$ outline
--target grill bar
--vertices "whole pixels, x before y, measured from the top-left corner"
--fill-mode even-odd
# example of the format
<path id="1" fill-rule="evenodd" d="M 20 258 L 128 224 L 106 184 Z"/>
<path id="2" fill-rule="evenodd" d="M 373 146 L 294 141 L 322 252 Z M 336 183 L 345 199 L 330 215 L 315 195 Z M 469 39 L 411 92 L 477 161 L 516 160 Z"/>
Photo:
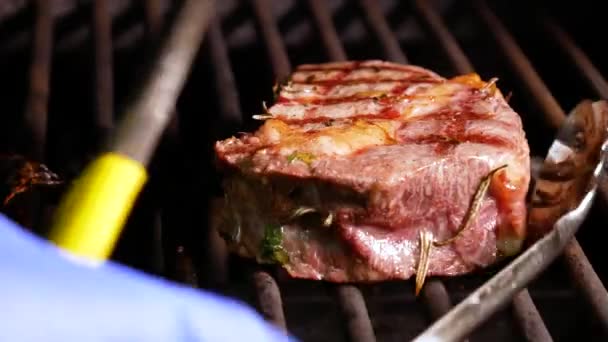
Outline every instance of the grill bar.
<path id="1" fill-rule="evenodd" d="M 163 224 L 162 219 L 165 212 L 161 210 L 157 210 L 153 215 L 151 220 L 152 242 L 152 251 L 151 255 L 153 266 L 153 272 L 160 276 L 165 275 L 166 271 L 166 263 L 164 254 L 163 235 Z"/>
<path id="2" fill-rule="evenodd" d="M 276 78 L 281 79 L 288 76 L 291 67 L 288 58 L 287 54 L 277 28 L 273 21 L 272 12 L 267 0 L 252 0 L 251 3 L 256 18 L 257 27 L 263 38 L 274 72 Z M 287 331 L 284 315 L 280 290 L 276 281 L 271 275 L 262 270 L 256 270 L 253 274 L 253 281 L 256 291 L 259 308 L 266 319 L 273 323 L 283 330 Z"/>
<path id="3" fill-rule="evenodd" d="M 271 63 L 277 79 L 287 77 L 290 68 L 289 61 L 278 30 L 273 21 L 272 15 L 267 0 L 253 0 L 251 3 L 255 15 L 257 19 L 257 26 L 260 31 L 264 39 Z M 262 270 L 256 270 L 253 274 L 252 278 L 257 295 L 258 305 L 262 313 L 266 319 L 285 331 L 287 330 L 281 297 L 281 292 L 275 279 L 269 274 Z"/>
<path id="4" fill-rule="evenodd" d="M 227 48 L 217 18 L 211 21 L 207 37 L 209 41 L 211 60 L 214 67 L 218 95 L 223 123 L 240 125 L 243 120 L 242 112 L 239 106 L 239 98 L 233 72 L 230 65 Z M 263 316 L 282 330 L 286 330 L 286 326 L 280 290 L 274 278 L 266 272 L 261 270 L 255 270 L 251 276 L 251 280 L 256 291 L 258 306 Z M 214 275 L 212 281 L 215 285 L 225 283 L 228 277 L 228 257 L 224 242 L 216 232 L 212 221 L 210 226 L 209 239 L 209 257 Z M 211 203 L 211 212 L 216 212 L 219 203 Z"/>
<path id="5" fill-rule="evenodd" d="M 510 60 L 515 70 L 530 88 L 529 89 L 539 103 L 546 103 L 551 105 L 543 105 L 547 119 L 553 128 L 557 128 L 565 118 L 564 112 L 534 69 L 532 65 L 511 35 L 483 1 L 476 1 L 475 6 L 481 17 L 492 33 L 498 44 Z M 608 293 L 582 250 L 578 244 L 577 240 L 573 239 L 566 247 L 566 251 L 569 251 L 569 257 L 564 258 L 571 273 L 576 275 L 572 280 L 587 298 L 596 298 L 590 304 L 605 326 L 608 327 L 608 319 L 606 313 L 608 306 Z M 606 199 L 608 194 L 602 193 Z M 580 281 L 584 278 L 585 282 Z"/>
<path id="6" fill-rule="evenodd" d="M 195 288 L 199 288 L 199 281 L 196 269 L 193 262 L 191 258 L 186 252 L 185 248 L 183 246 L 179 246 L 176 250 L 176 263 L 175 277 L 181 282 Z"/>
<path id="7" fill-rule="evenodd" d="M 145 0 L 144 7 L 146 26 L 146 37 L 149 42 L 155 42 L 160 36 L 163 24 L 162 10 L 160 0 Z"/>
<path id="8" fill-rule="evenodd" d="M 550 91 L 536 72 L 534 68 L 523 52 L 517 45 L 515 41 L 506 28 L 499 23 L 497 17 L 491 11 L 483 1 L 474 1 L 475 7 L 481 18 L 488 28 L 494 38 L 505 54 L 509 62 L 518 73 L 523 80 L 530 93 L 537 95 L 548 95 L 550 96 L 537 96 L 536 99 L 544 114 L 545 118 L 552 128 L 557 129 L 561 124 L 565 117 L 565 113 L 553 96 L 550 95 Z"/>
<path id="9" fill-rule="evenodd" d="M 540 315 L 527 289 L 524 289 L 514 296 L 513 301 L 513 310 L 514 314 L 517 318 L 524 335 L 528 341 L 536 341 L 551 342 L 553 340 Z"/>
<path id="10" fill-rule="evenodd" d="M 553 128 L 557 128 L 565 118 L 565 114 L 533 68 L 530 62 L 507 30 L 483 1 L 475 1 L 475 7 L 482 19 L 488 27 L 500 47 L 508 58 L 515 70 L 528 86 L 535 99 L 542 105 L 548 122 Z M 579 245 L 574 237 L 571 242 L 567 245 L 565 250 L 570 254 L 564 258 L 571 274 L 575 275 L 572 280 L 588 299 L 592 299 L 590 304 L 601 320 L 604 326 L 608 327 L 608 318 L 606 314 L 608 306 L 608 293 L 591 265 Z M 604 199 L 608 198 L 608 193 L 601 191 Z M 582 281 L 583 277 L 586 281 Z"/>
<path id="11" fill-rule="evenodd" d="M 333 25 L 329 10 L 325 1 L 323 0 L 309 0 L 308 3 L 313 18 L 321 37 L 321 39 L 329 58 L 335 61 L 343 61 L 347 59 L 346 54 L 342 46 L 337 33 Z"/>
<path id="12" fill-rule="evenodd" d="M 444 285 L 440 281 L 434 280 L 430 280 L 425 286 L 421 293 L 424 300 L 427 305 L 432 318 L 437 319 L 450 310 L 452 306 L 448 292 Z"/>
<path id="13" fill-rule="evenodd" d="M 42 162 L 46 161 L 46 149 L 48 122 L 48 106 L 50 90 L 51 65 L 52 59 L 53 27 L 54 25 L 50 1 L 39 0 L 32 3 L 35 10 L 35 19 L 33 37 L 31 48 L 31 63 L 29 73 L 29 86 L 24 115 L 25 141 L 25 152 L 29 157 Z M 27 205 L 27 212 L 22 223 L 25 227 L 29 227 L 36 231 L 42 231 L 46 220 L 52 209 L 48 206 L 42 205 L 41 196 L 34 193 Z"/>
<path id="14" fill-rule="evenodd" d="M 113 66 L 111 33 L 112 25 L 107 1 L 97 0 L 94 3 L 93 13 L 95 61 L 95 80 L 97 92 L 96 93 L 95 122 L 98 133 L 98 138 L 104 136 L 113 126 L 113 79 L 112 70 Z"/>
<path id="15" fill-rule="evenodd" d="M 286 49 L 274 20 L 270 5 L 269 6 L 268 0 L 252 0 L 252 5 L 258 24 L 257 26 L 263 38 L 269 55 L 276 79 L 281 80 L 287 77 L 290 71 L 291 67 Z"/>
<path id="16" fill-rule="evenodd" d="M 215 228 L 213 217 L 210 218 L 209 230 L 207 233 L 208 242 L 207 243 L 207 261 L 209 264 L 205 275 L 208 279 L 207 286 L 219 291 L 224 291 L 228 281 L 229 270 L 228 269 L 228 254 L 225 243 Z M 216 202 L 212 200 L 210 207 L 211 213 L 218 212 L 219 207 Z"/>
<path id="17" fill-rule="evenodd" d="M 590 304 L 591 303 L 595 313 L 601 320 L 601 321 L 608 332 L 608 293 L 601 280 L 596 273 L 590 263 L 581 247 L 577 241 L 573 239 L 566 247 L 564 251 L 564 257 L 574 284 L 585 296 Z"/>
<path id="18" fill-rule="evenodd" d="M 357 342 L 368 342 L 376 340 L 373 329 L 366 306 L 365 300 L 359 289 L 357 287 L 350 285 L 337 285 L 336 290 L 337 296 L 340 303 L 343 316 L 346 320 L 346 324 L 350 339 L 350 341 Z"/>
<path id="19" fill-rule="evenodd" d="M 209 50 L 214 72 L 216 83 L 217 95 L 219 100 L 221 120 L 221 124 L 240 126 L 243 120 L 242 112 L 239 106 L 240 101 L 234 76 L 232 71 L 225 41 L 218 20 L 212 20 L 208 33 Z M 218 284 L 225 283 L 228 277 L 228 271 L 227 267 L 228 257 L 225 244 L 215 229 L 213 229 L 214 224 L 210 224 L 209 237 L 210 261 L 213 268 L 215 280 Z M 217 212 L 217 209 L 210 212 Z"/>
<path id="20" fill-rule="evenodd" d="M 546 30 L 559 45 L 568 56 L 574 64 L 585 77 L 594 90 L 604 99 L 608 99 L 608 83 L 591 61 L 587 55 L 577 46 L 569 35 L 550 18 L 547 16 L 543 16 L 543 26 Z"/>
<path id="21" fill-rule="evenodd" d="M 375 35 L 382 43 L 387 58 L 395 62 L 400 63 L 407 64 L 408 62 L 406 55 L 400 47 L 397 38 L 390 29 L 386 20 L 382 14 L 376 2 L 367 0 L 360 0 L 361 5 L 368 18 L 369 23 Z M 422 296 L 429 307 L 432 317 L 435 319 L 447 312 L 452 306 L 448 293 L 443 283 L 435 279 L 428 279 L 425 286 L 422 289 Z"/>
<path id="22" fill-rule="evenodd" d="M 575 285 L 586 295 L 589 302 L 598 304 L 594 306 L 595 312 L 602 320 L 608 328 L 608 294 L 605 287 L 593 269 L 582 249 L 579 243 L 576 240 L 567 246 L 564 252 L 564 256 L 569 268 L 570 273 Z M 584 52 L 577 46 L 566 32 L 562 29 L 551 19 L 545 16 L 543 19 L 544 28 L 549 32 L 574 63 L 579 69 L 599 96 L 605 99 L 608 98 L 608 83 Z M 606 194 L 605 181 L 604 186 L 599 188 Z M 585 286 L 594 289 L 589 291 L 585 290 Z"/>
<path id="23" fill-rule="evenodd" d="M 431 3 L 427 0 L 414 0 L 414 6 L 422 20 L 421 21 L 426 27 L 435 37 L 445 51 L 455 70 L 461 74 L 471 73 L 474 69 L 471 63 L 459 45 L 443 22 L 441 17 L 434 9 Z"/>
<path id="24" fill-rule="evenodd" d="M 263 271 L 255 271 L 253 275 L 253 283 L 256 290 L 259 308 L 264 317 L 269 321 L 284 331 L 287 330 L 280 290 L 276 281 L 271 275 Z"/>
<path id="25" fill-rule="evenodd" d="M 348 285 L 336 285 L 336 295 L 346 322 L 347 331 L 352 341 L 376 341 L 363 296 L 357 287 Z M 271 59 L 274 68 L 275 78 L 282 79 L 287 76 L 291 68 L 286 49 L 279 36 L 276 25 L 270 16 L 268 18 L 264 18 L 258 15 L 259 26 Z M 332 42 L 330 37 L 326 33 L 324 40 L 328 39 L 327 44 L 332 47 L 327 53 L 346 57 L 343 49 L 340 44 L 336 45 L 336 41 Z M 265 13 L 270 15 L 271 11 L 266 0 L 256 0 L 254 2 L 256 9 L 256 13 Z M 326 22 L 324 27 L 319 27 L 319 29 L 326 32 L 333 32 L 336 37 L 335 32 L 331 23 Z M 330 18 L 328 13 L 322 13 L 325 8 L 317 5 L 316 12 L 329 21 Z"/>
<path id="26" fill-rule="evenodd" d="M 451 34 L 440 16 L 428 1 L 420 0 L 415 0 L 415 7 L 423 21 L 424 24 L 435 37 L 446 54 L 449 60 L 458 73 L 464 74 L 474 72 L 473 66 L 465 54 L 452 34 Z M 539 312 L 533 302 L 527 289 L 523 289 L 512 301 L 515 316 L 522 330 L 529 341 L 553 341 Z"/>
<path id="27" fill-rule="evenodd" d="M 338 285 L 336 288 L 337 297 L 341 305 L 342 314 L 346 319 L 346 324 L 349 335 L 351 341 L 375 341 L 375 336 L 364 298 L 357 287 L 349 285 Z M 337 61 L 343 61 L 347 59 L 346 53 L 338 37 L 330 15 L 329 10 L 323 2 L 318 0 L 310 0 L 309 4 L 323 42 L 330 60 Z"/>
<path id="28" fill-rule="evenodd" d="M 29 83 L 29 90 L 24 117 L 27 131 L 30 138 L 27 148 L 28 152 L 32 157 L 42 161 L 44 160 L 46 144 L 48 113 L 48 100 L 50 91 L 49 87 L 52 55 L 53 21 L 51 10 L 51 2 L 44 0 L 37 0 L 35 3 L 35 18 L 34 33 L 32 51 L 32 63 L 30 68 Z"/>
<path id="29" fill-rule="evenodd" d="M 395 62 L 404 64 L 408 62 L 406 55 L 404 54 L 396 37 L 390 28 L 376 1 L 372 0 L 358 0 L 364 16 L 370 28 L 386 53 L 387 58 Z"/>
<path id="30" fill-rule="evenodd" d="M 309 6 L 315 10 L 311 10 L 315 20 L 315 22 L 320 33 L 321 39 L 327 51 L 330 60 L 338 61 L 347 59 L 347 56 L 344 47 L 339 39 L 336 31 L 331 19 L 326 3 L 321 0 L 309 0 Z"/>
<path id="31" fill-rule="evenodd" d="M 211 25 L 208 34 L 209 50 L 216 81 L 219 100 L 220 110 L 222 117 L 222 124 L 226 124 L 240 126 L 243 120 L 241 109 L 239 107 L 240 102 L 235 79 L 230 65 L 228 51 L 218 21 L 214 20 Z"/>

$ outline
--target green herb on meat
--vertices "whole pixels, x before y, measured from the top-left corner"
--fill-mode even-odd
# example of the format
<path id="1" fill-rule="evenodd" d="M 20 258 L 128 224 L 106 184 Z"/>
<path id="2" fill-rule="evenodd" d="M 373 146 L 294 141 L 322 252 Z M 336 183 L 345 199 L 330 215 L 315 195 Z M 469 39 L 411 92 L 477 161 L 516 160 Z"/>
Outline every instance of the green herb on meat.
<path id="1" fill-rule="evenodd" d="M 283 231 L 283 227 L 279 225 L 267 224 L 264 231 L 264 236 L 261 243 L 261 257 L 266 261 L 271 263 L 275 263 L 284 264 L 288 262 L 289 258 L 286 252 L 282 246 Z"/>
<path id="2" fill-rule="evenodd" d="M 297 160 L 299 160 L 305 163 L 310 166 L 310 165 L 315 157 L 313 154 L 305 152 L 301 152 L 295 151 L 294 152 L 290 154 L 287 158 L 288 162 L 291 163 Z"/>

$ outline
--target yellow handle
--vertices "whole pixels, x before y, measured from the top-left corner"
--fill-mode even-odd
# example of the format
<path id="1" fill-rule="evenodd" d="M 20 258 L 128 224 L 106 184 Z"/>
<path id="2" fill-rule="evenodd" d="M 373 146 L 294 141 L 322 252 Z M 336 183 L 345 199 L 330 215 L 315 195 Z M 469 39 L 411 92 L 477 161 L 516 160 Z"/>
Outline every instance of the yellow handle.
<path id="1" fill-rule="evenodd" d="M 76 255 L 99 261 L 106 260 L 110 255 L 136 199 L 147 179 L 147 173 L 145 168 L 142 164 L 123 155 L 115 153 L 106 153 L 89 165 L 75 182 L 57 209 L 49 238 L 60 247 Z"/>

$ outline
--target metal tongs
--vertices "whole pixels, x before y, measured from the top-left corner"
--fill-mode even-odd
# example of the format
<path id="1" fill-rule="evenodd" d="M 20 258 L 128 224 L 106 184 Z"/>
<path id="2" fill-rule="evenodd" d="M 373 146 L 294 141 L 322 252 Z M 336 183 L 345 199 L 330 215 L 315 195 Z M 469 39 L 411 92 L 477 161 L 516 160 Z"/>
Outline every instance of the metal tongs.
<path id="1" fill-rule="evenodd" d="M 592 206 L 600 180 L 603 175 L 608 156 L 607 124 L 608 120 L 608 104 L 602 101 L 593 102 L 587 100 L 580 103 L 569 115 L 561 127 L 547 155 L 534 190 L 529 212 L 528 227 L 538 227 L 542 224 L 552 229 L 528 248 L 508 265 L 413 340 L 417 342 L 461 341 L 494 313 L 507 305 L 518 292 L 523 289 L 553 262 L 559 256 L 581 226 Z"/>

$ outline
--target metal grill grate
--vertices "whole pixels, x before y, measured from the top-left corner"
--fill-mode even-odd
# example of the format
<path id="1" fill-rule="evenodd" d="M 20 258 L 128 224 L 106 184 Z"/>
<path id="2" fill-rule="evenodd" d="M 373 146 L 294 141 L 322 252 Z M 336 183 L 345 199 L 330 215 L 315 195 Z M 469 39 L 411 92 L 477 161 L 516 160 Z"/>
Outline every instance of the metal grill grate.
<path id="1" fill-rule="evenodd" d="M 378 286 L 329 285 L 333 298 L 328 301 L 339 306 L 343 325 L 340 329 L 329 321 L 318 324 L 318 331 L 306 331 L 308 325 L 291 323 L 302 316 L 333 309 L 314 298 L 325 296 L 325 284 L 286 279 L 274 270 L 264 269 L 229 259 L 220 238 L 212 230 L 175 228 L 185 226 L 206 227 L 205 216 L 197 215 L 210 200 L 201 195 L 214 189 L 212 182 L 198 177 L 199 169 L 209 168 L 210 151 L 201 152 L 194 145 L 202 141 L 191 132 L 203 131 L 213 139 L 251 124 L 247 118 L 252 103 L 267 97 L 272 80 L 285 78 L 292 68 L 284 33 L 274 14 L 277 6 L 288 8 L 285 20 L 305 20 L 314 28 L 308 35 L 320 39 L 304 46 L 315 45 L 322 57 L 299 50 L 303 56 L 315 55 L 315 61 L 357 58 L 347 53 L 343 43 L 346 39 L 335 28 L 342 17 L 359 16 L 365 30 L 382 51 L 374 51 L 369 42 L 364 42 L 362 55 L 404 63 L 410 62 L 384 6 L 386 1 L 358 0 L 332 7 L 324 0 L 309 0 L 299 3 L 252 0 L 242 6 L 236 5 L 230 16 L 218 17 L 211 23 L 199 61 L 192 72 L 191 83 L 184 93 L 182 103 L 198 102 L 196 115 L 207 115 L 206 119 L 186 119 L 194 110 L 177 113 L 151 168 L 155 176 L 134 215 L 138 219 L 130 223 L 125 240 L 133 239 L 128 248 L 141 244 L 142 236 L 149 241 L 151 260 L 130 262 L 136 266 L 197 286 L 208 287 L 246 299 L 244 294 L 253 289 L 256 305 L 266 318 L 281 328 L 308 340 L 332 340 L 344 338 L 351 341 L 400 340 L 413 337 L 429 323 L 419 311 L 419 302 L 410 297 L 404 302 L 411 285 L 398 282 Z M 117 66 L 113 50 L 137 37 L 137 25 L 122 25 L 121 21 L 136 21 L 128 9 L 136 8 L 143 12 L 146 53 L 151 53 L 176 4 L 152 0 L 126 6 L 124 1 L 108 2 L 92 1 L 90 18 L 94 57 L 94 114 L 92 123 L 95 141 L 112 130 L 118 101 L 124 101 L 125 86 L 118 86 L 126 79 L 117 73 L 130 69 L 133 61 Z M 81 149 L 71 153 L 80 157 L 62 156 L 47 130 L 53 118 L 49 113 L 49 99 L 53 100 L 51 76 L 54 48 L 68 45 L 65 36 L 60 39 L 53 36 L 56 19 L 74 3 L 67 1 L 39 1 L 33 2 L 34 19 L 31 34 L 31 58 L 24 121 L 29 138 L 21 149 L 37 159 L 59 164 L 71 158 L 84 160 Z M 551 135 L 565 117 L 564 110 L 545 84 L 524 52 L 495 11 L 482 1 L 474 1 L 461 6 L 473 11 L 487 37 L 498 50 L 496 54 L 510 65 L 511 77 L 519 81 L 542 116 L 546 134 Z M 431 40 L 442 52 L 451 74 L 474 72 L 474 65 L 444 21 L 442 11 L 431 1 L 413 0 L 408 8 L 398 5 L 390 12 L 411 10 L 416 20 L 414 24 L 424 28 L 422 40 Z M 573 240 L 562 256 L 569 278 L 592 311 L 599 325 L 608 331 L 608 293 L 578 242 Z M 608 84 L 591 60 L 562 27 L 548 15 L 541 15 L 541 21 L 547 37 L 554 42 L 600 98 L 608 98 Z M 511 336 L 522 337 L 529 341 L 553 341 L 552 336 L 537 306 L 534 294 L 525 289 L 512 300 L 513 316 L 521 332 L 501 337 L 506 341 Z M 471 289 L 484 279 L 464 277 L 460 280 L 429 280 L 423 290 L 421 298 L 432 320 L 439 317 L 464 296 L 460 283 Z M 236 31 L 253 20 L 266 56 L 234 57 L 223 32 L 228 28 Z M 289 312 L 290 298 L 305 298 L 310 302 L 304 312 Z M 19 50 L 21 40 L 17 36 L 2 47 L 5 53 Z M 200 102 L 200 94 L 217 106 L 218 118 Z M 402 329 L 391 328 L 401 333 L 382 333 L 384 325 L 413 325 Z M 233 273 L 247 274 L 248 284 L 239 284 Z M 184 177 L 193 179 L 192 189 L 182 190 Z M 267 92 L 257 89 L 246 95 L 242 90 L 251 86 L 268 88 Z M 604 184 L 601 194 L 602 203 L 608 201 L 608 189 Z M 385 298 L 381 304 L 372 304 L 370 299 L 381 295 Z M 267 69 L 273 72 L 268 78 L 254 79 Z M 382 320 L 389 311 L 400 318 Z M 251 65 L 265 57 L 268 65 Z M 215 84 L 209 84 L 207 72 L 211 70 Z M 343 329 L 347 336 L 337 336 L 332 331 Z M 203 204 L 184 203 L 198 197 Z M 198 128 L 183 128 L 194 121 Z M 172 203 L 172 199 L 180 197 L 188 199 Z M 14 0 L 16 8 L 26 6 Z M 219 7 L 225 14 L 228 5 Z M 5 27 L 0 20 L 0 35 Z M 442 2 L 444 9 L 451 2 Z M 322 320 L 329 316 L 319 313 Z M 49 159 L 48 149 L 54 150 Z M 601 327 L 592 331 L 600 334 Z M 33 227 L 35 221 L 25 223 Z M 217 101 L 208 99 L 217 95 Z M 559 300 L 559 294 L 550 298 Z M 491 330 L 486 336 L 495 336 Z"/>

